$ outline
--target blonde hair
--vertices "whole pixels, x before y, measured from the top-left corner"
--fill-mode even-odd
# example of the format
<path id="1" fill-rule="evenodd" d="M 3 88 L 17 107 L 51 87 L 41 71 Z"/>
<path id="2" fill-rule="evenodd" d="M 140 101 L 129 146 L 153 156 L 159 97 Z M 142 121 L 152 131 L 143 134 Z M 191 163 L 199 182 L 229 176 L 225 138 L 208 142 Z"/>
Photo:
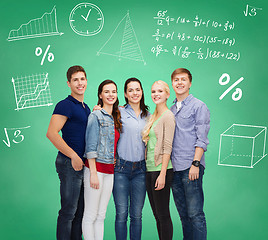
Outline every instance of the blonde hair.
<path id="1" fill-rule="evenodd" d="M 155 108 L 155 110 L 153 114 L 150 117 L 142 132 L 142 139 L 147 145 L 149 138 L 149 133 L 154 122 L 155 122 L 157 114 L 158 114 L 157 108 Z M 169 85 L 165 82 L 161 80 L 157 80 L 159 81 L 155 81 L 152 86 L 155 84 L 157 84 L 161 85 L 168 95 L 169 93 L 170 95 L 170 90 Z"/>

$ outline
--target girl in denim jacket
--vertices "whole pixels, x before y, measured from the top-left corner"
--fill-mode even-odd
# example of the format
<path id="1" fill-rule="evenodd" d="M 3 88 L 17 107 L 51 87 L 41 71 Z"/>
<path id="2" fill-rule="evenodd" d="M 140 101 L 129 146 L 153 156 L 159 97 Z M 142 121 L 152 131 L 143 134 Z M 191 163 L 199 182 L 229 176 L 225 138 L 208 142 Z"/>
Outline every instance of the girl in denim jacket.
<path id="1" fill-rule="evenodd" d="M 84 173 L 84 190 L 85 206 L 82 227 L 83 235 L 85 240 L 103 240 L 104 225 L 104 221 L 108 203 L 113 189 L 114 171 L 114 161 L 117 141 L 118 141 L 122 126 L 120 120 L 120 113 L 118 109 L 117 86 L 112 80 L 105 80 L 99 85 L 98 92 L 98 103 L 102 108 L 101 110 L 97 110 L 89 115 L 86 133 L 86 144 L 84 157 L 86 158 Z"/>

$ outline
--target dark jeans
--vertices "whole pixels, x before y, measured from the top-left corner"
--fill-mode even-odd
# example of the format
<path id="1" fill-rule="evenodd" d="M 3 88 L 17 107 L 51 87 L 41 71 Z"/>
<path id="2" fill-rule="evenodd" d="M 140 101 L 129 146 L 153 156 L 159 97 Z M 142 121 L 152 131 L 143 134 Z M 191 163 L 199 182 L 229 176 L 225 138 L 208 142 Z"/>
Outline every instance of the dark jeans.
<path id="1" fill-rule="evenodd" d="M 146 188 L 149 200 L 154 216 L 156 220 L 159 239 L 162 240 L 171 240 L 173 236 L 173 228 L 172 221 L 170 215 L 169 205 L 170 199 L 170 188 L 172 183 L 173 175 L 173 171 L 172 169 L 168 169 L 166 175 L 166 179 L 165 186 L 163 189 L 159 190 L 155 190 L 155 184 L 156 180 L 159 175 L 160 171 L 151 172 L 147 172 L 146 175 Z"/>
<path id="2" fill-rule="evenodd" d="M 83 178 L 83 170 L 79 171 L 75 171 L 72 167 L 70 158 L 64 156 L 58 153 L 56 160 L 56 168 L 60 181 L 61 208 L 59 211 L 57 223 L 57 240 L 82 240 L 82 221 L 84 206 Z"/>
<path id="3" fill-rule="evenodd" d="M 127 240 L 127 227 L 128 211 L 130 216 L 130 240 L 141 240 L 142 224 L 142 211 L 144 204 L 146 193 L 146 187 L 145 183 L 146 179 L 146 167 L 145 160 L 138 162 L 132 162 L 119 159 L 116 163 L 114 175 L 114 181 L 113 194 L 116 210 L 115 231 L 117 240 Z"/>
<path id="4" fill-rule="evenodd" d="M 207 232 L 205 215 L 203 211 L 204 199 L 202 184 L 202 182 L 204 171 L 204 167 L 200 164 L 199 179 L 192 181 L 189 180 L 189 169 L 182 171 L 178 171 L 174 172 L 174 176 L 172 188 L 173 195 L 176 206 L 179 213 L 182 224 L 184 240 L 203 240 L 207 239 Z"/>

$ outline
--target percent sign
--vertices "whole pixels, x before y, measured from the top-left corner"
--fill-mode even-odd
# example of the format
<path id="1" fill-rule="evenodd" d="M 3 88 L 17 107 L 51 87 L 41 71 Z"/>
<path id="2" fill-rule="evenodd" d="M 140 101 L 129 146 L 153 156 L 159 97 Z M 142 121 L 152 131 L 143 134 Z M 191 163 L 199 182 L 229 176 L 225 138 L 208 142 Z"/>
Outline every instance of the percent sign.
<path id="1" fill-rule="evenodd" d="M 226 90 L 225 91 L 219 98 L 221 100 L 237 85 L 245 79 L 242 77 L 239 79 L 234 83 Z M 224 85 L 228 84 L 230 80 L 230 76 L 226 73 L 223 73 L 221 77 L 219 79 L 219 83 L 220 85 Z M 241 99 L 242 95 L 242 90 L 240 88 L 236 88 L 232 95 L 232 99 L 235 101 L 237 101 Z M 227 80 L 223 81 L 225 77 L 226 79 Z"/>
<path id="2" fill-rule="evenodd" d="M 43 56 L 41 61 L 41 65 L 43 65 L 45 59 L 47 54 L 48 53 L 48 61 L 51 62 L 54 60 L 54 56 L 53 53 L 49 53 L 48 52 L 48 51 L 50 47 L 50 45 L 48 45 Z M 35 51 L 35 55 L 38 56 L 40 56 L 42 53 L 43 52 L 41 47 L 37 47 Z"/>

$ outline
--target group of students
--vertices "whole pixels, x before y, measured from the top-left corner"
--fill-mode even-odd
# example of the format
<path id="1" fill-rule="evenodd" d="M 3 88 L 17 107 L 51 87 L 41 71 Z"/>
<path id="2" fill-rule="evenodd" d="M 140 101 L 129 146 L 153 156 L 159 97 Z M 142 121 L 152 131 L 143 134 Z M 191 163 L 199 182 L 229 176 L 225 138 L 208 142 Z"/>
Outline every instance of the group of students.
<path id="1" fill-rule="evenodd" d="M 207 239 L 206 221 L 203 209 L 204 201 L 202 181 L 205 167 L 204 153 L 207 149 L 210 124 L 210 114 L 206 105 L 189 93 L 192 82 L 192 76 L 189 70 L 182 68 L 176 69 L 171 76 L 171 83 L 176 95 L 173 106 L 168 110 L 167 101 L 171 93 L 168 84 L 161 80 L 154 82 L 151 88 L 151 97 L 156 106 L 153 114 L 149 114 L 148 107 L 145 103 L 142 83 L 136 78 L 129 78 L 124 85 L 125 106 L 119 106 L 116 83 L 111 80 L 105 80 L 98 86 L 98 102 L 92 113 L 89 108 L 84 102 L 84 95 L 87 85 L 86 71 L 80 66 L 71 66 L 67 72 L 67 83 L 71 90 L 71 95 L 57 104 L 55 108 L 46 134 L 49 139 L 59 151 L 56 160 L 56 168 L 60 181 L 61 208 L 58 215 L 57 226 L 57 239 L 64 240 L 82 240 L 82 233 L 85 240 L 103 240 L 105 214 L 112 193 L 116 209 L 115 226 L 116 240 L 126 240 L 128 234 L 127 221 L 130 216 L 129 236 L 131 240 L 141 240 L 142 226 L 142 211 L 147 190 L 148 197 L 157 226 L 159 240 L 170 240 L 173 236 L 173 226 L 169 211 L 170 193 L 171 188 L 174 200 L 181 219 L 183 231 L 183 239 L 188 240 Z"/>

